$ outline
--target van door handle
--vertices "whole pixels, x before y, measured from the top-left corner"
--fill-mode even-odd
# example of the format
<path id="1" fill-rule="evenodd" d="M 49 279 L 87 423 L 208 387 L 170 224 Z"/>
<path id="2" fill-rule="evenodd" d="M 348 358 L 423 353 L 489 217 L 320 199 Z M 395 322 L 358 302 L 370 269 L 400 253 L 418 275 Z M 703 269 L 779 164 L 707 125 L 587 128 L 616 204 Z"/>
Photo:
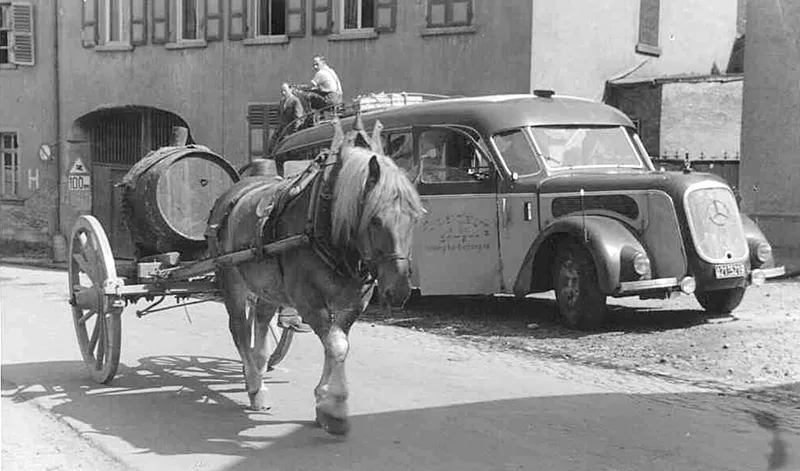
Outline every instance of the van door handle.
<path id="1" fill-rule="evenodd" d="M 528 201 L 526 201 L 523 208 L 524 212 L 524 213 L 523 217 L 524 221 L 532 221 L 533 219 L 532 202 Z"/>

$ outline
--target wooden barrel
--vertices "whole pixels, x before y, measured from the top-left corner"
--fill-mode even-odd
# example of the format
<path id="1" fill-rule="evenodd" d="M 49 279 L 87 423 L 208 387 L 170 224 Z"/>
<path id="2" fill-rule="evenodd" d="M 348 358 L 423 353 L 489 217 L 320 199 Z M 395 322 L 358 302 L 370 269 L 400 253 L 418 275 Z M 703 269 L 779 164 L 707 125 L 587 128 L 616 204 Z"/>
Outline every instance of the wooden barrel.
<path id="1" fill-rule="evenodd" d="M 206 249 L 205 230 L 208 217 L 216 199 L 240 179 L 237 171 L 228 161 L 203 146 L 189 145 L 190 146 L 165 147 L 152 152 L 135 164 L 122 180 L 124 220 L 134 243 L 137 258 L 173 251 L 180 252 L 182 260 L 194 260 L 200 258 Z"/>

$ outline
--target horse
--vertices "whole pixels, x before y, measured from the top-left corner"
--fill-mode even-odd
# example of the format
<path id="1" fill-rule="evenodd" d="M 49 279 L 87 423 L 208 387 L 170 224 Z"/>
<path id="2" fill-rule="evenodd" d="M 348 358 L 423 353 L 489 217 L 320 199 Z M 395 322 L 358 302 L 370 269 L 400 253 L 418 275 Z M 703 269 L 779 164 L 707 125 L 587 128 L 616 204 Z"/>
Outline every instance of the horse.
<path id="1" fill-rule="evenodd" d="M 332 435 L 348 434 L 348 387 L 345 375 L 345 361 L 348 353 L 350 328 L 366 308 L 376 287 L 382 304 L 402 305 L 410 294 L 410 256 L 413 227 L 424 212 L 418 193 L 403 171 L 381 150 L 379 123 L 370 139 L 358 116 L 353 130 L 345 137 L 338 120 L 334 120 L 335 135 L 331 147 L 316 159 L 320 169 L 315 175 L 309 170 L 293 179 L 278 180 L 273 178 L 254 185 L 256 197 L 243 198 L 227 210 L 226 220 L 219 226 L 216 244 L 220 252 L 227 253 L 258 246 L 258 240 L 265 232 L 271 232 L 270 241 L 298 234 L 309 234 L 309 207 L 328 201 L 328 224 L 320 223 L 318 231 L 310 237 L 310 242 L 277 254 L 218 268 L 216 274 L 229 317 L 229 329 L 242 360 L 246 387 L 252 410 L 268 410 L 271 406 L 268 392 L 262 382 L 267 362 L 266 339 L 269 323 L 277 310 L 293 307 L 321 341 L 325 351 L 321 379 L 314 390 L 316 422 Z M 275 204 L 269 217 L 269 231 L 261 228 L 259 194 L 297 192 L 281 209 Z M 308 184 L 302 189 L 304 175 Z M 248 304 L 248 296 L 257 300 Z M 246 311 L 252 307 L 249 321 Z"/>

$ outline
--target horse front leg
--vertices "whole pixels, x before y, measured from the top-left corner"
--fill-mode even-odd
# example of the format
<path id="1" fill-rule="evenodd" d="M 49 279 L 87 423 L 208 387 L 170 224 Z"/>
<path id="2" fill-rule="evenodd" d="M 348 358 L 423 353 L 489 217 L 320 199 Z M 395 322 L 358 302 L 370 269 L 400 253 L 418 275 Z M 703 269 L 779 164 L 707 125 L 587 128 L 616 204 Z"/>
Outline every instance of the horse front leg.
<path id="1" fill-rule="evenodd" d="M 229 314 L 229 328 L 235 345 L 243 362 L 243 372 L 250 405 L 253 410 L 263 411 L 271 409 L 271 401 L 268 391 L 263 385 L 263 365 L 256 361 L 258 355 L 253 345 L 254 340 L 253 336 L 255 327 L 260 324 L 258 320 L 257 310 L 248 298 L 249 293 L 241 276 L 235 269 L 228 269 L 221 272 L 219 277 L 223 288 L 226 308 Z"/>
<path id="2" fill-rule="evenodd" d="M 345 362 L 349 348 L 348 334 L 336 323 L 331 323 L 326 328 L 314 329 L 323 344 L 325 357 L 321 379 L 315 390 L 316 406 L 316 422 L 329 433 L 336 435 L 343 435 L 348 433 L 350 428 L 347 408 L 348 391 L 345 373 Z"/>

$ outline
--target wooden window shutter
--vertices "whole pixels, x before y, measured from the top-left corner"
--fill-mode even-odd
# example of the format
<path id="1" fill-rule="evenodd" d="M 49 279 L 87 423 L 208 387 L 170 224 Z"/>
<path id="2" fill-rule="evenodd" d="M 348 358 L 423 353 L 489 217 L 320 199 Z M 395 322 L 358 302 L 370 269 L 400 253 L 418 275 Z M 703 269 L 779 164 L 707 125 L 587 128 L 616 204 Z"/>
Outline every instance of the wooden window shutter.
<path id="1" fill-rule="evenodd" d="M 266 105 L 262 104 L 253 104 L 248 106 L 247 116 L 247 120 L 250 126 L 263 126 L 267 123 L 266 112 Z"/>
<path id="2" fill-rule="evenodd" d="M 397 0 L 378 0 L 375 4 L 376 31 L 381 32 L 394 32 L 396 28 Z"/>
<path id="3" fill-rule="evenodd" d="M 248 140 L 249 154 L 250 158 L 257 157 L 265 157 L 267 145 L 269 139 L 267 129 L 267 106 L 263 104 L 253 104 L 248 106 L 247 112 L 248 130 Z"/>
<path id="4" fill-rule="evenodd" d="M 34 28 L 33 9 L 33 5 L 29 2 L 12 2 L 12 13 L 13 37 L 12 41 L 13 47 L 12 62 L 17 65 L 32 66 L 35 64 Z"/>
<path id="5" fill-rule="evenodd" d="M 147 0 L 131 0 L 131 26 L 130 35 L 131 33 L 130 41 L 132 45 L 143 45 L 147 43 Z"/>
<path id="6" fill-rule="evenodd" d="M 247 6 L 248 0 L 230 0 L 229 5 L 229 39 L 234 40 L 241 40 L 247 37 L 248 33 L 247 16 Z"/>
<path id="7" fill-rule="evenodd" d="M 427 27 L 438 27 L 445 26 L 447 22 L 447 0 L 427 0 Z"/>
<path id="8" fill-rule="evenodd" d="M 639 38 L 639 43 L 647 46 L 658 47 L 660 12 L 660 0 L 641 0 L 640 5 Z"/>
<path id="9" fill-rule="evenodd" d="M 333 15 L 332 0 L 313 0 L 313 16 L 312 20 L 313 26 L 313 35 L 327 35 L 331 33 L 333 26 Z"/>
<path id="10" fill-rule="evenodd" d="M 451 8 L 448 14 L 448 24 L 453 25 L 468 25 L 472 24 L 472 0 L 451 0 Z"/>
<path id="11" fill-rule="evenodd" d="M 271 127 L 275 127 L 279 126 L 280 122 L 280 116 L 279 118 L 280 110 L 280 103 L 270 103 L 265 105 L 266 111 L 266 121 L 267 125 Z"/>
<path id="12" fill-rule="evenodd" d="M 88 48 L 93 47 L 97 45 L 99 40 L 99 34 L 97 22 L 97 0 L 83 0 L 82 5 L 82 46 Z"/>
<path id="13" fill-rule="evenodd" d="M 205 39 L 208 41 L 220 41 L 223 36 L 223 25 L 222 0 L 206 0 L 205 5 L 206 6 L 205 13 Z"/>
<path id="14" fill-rule="evenodd" d="M 287 25 L 286 29 L 288 37 L 303 37 L 305 34 L 305 25 L 306 21 L 305 12 L 305 0 L 289 0 L 286 9 L 286 21 Z"/>
<path id="15" fill-rule="evenodd" d="M 165 44 L 169 42 L 171 33 L 170 22 L 170 0 L 152 0 L 153 9 L 152 24 L 152 44 Z"/>

